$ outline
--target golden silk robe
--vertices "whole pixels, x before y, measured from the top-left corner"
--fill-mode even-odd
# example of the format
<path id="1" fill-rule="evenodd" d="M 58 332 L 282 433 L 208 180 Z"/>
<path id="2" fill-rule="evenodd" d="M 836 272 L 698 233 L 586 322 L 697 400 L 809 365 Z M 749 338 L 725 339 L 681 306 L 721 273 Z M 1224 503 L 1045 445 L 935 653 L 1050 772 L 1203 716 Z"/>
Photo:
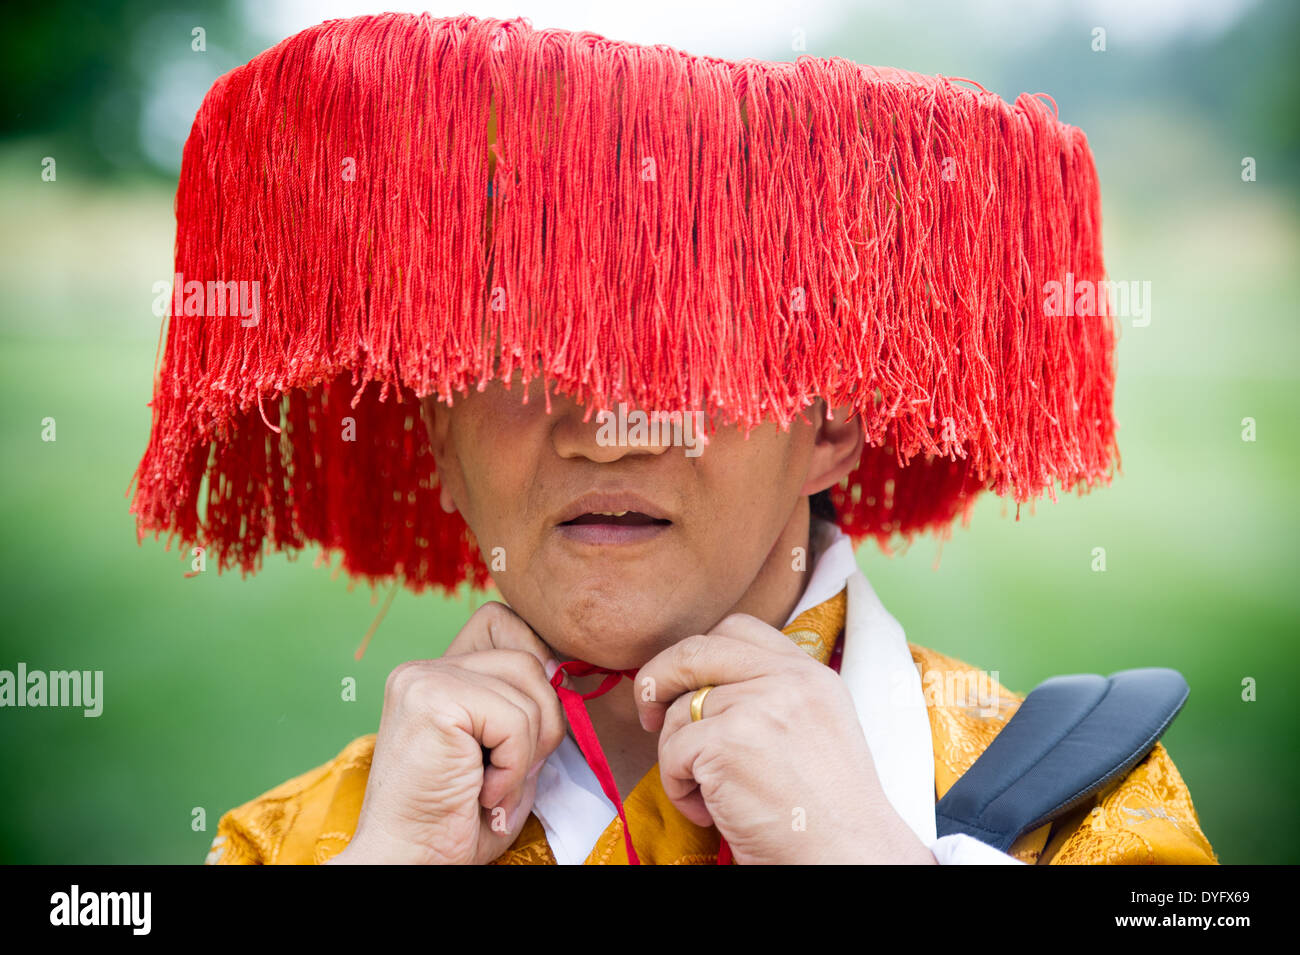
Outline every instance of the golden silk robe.
<path id="1" fill-rule="evenodd" d="M 1217 858 L 1203 833 L 1189 792 L 1163 745 L 1159 744 L 1123 778 L 1071 814 L 1019 838 L 1008 854 L 1029 864 L 1217 864 Z M 339 853 L 353 837 L 364 795 L 376 734 L 368 734 L 349 743 L 335 758 L 222 815 L 207 861 L 212 864 L 321 864 Z M 680 814 L 664 794 L 656 764 L 629 793 L 623 804 L 643 864 L 716 864 L 719 841 L 717 829 L 697 827 Z M 990 686 L 998 707 L 949 705 L 925 695 L 934 751 L 936 799 L 941 798 L 982 753 L 1024 700 L 994 683 Z M 822 663 L 828 662 L 844 627 L 846 595 L 843 590 L 836 598 L 808 609 L 782 631 Z M 512 846 L 492 864 L 556 864 L 540 821 L 531 813 Z M 945 674 L 972 685 L 988 676 L 964 663 L 909 643 L 911 655 L 921 674 Z M 590 852 L 585 864 L 628 864 L 621 820 L 615 817 Z"/>

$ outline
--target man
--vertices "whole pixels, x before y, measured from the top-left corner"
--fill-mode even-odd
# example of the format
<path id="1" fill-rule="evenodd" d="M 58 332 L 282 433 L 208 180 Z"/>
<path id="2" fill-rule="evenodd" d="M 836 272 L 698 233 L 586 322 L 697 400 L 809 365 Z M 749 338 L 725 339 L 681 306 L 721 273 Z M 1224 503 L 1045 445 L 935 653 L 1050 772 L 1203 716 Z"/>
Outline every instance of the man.
<path id="1" fill-rule="evenodd" d="M 1092 803 L 998 851 L 967 834 L 936 837 L 935 804 L 1000 732 L 1020 700 L 986 680 L 978 697 L 927 694 L 933 675 L 980 678 L 979 672 L 909 643 L 856 567 L 849 541 L 945 530 L 985 489 L 1027 501 L 1047 489 L 1106 482 L 1114 462 L 1113 329 L 1104 303 L 1048 316 L 1042 298 L 1052 282 L 1101 279 L 1100 200 L 1087 140 L 1033 96 L 1015 103 L 941 79 L 829 60 L 734 63 L 507 21 L 386 14 L 324 24 L 295 36 L 218 80 L 203 103 L 186 147 L 177 204 L 181 312 L 171 317 L 134 509 L 143 532 L 168 530 L 251 572 L 270 548 L 339 548 L 351 574 L 421 588 L 494 583 L 504 599 L 476 613 L 440 660 L 408 662 L 389 677 L 379 733 L 354 741 L 334 760 L 223 816 L 211 858 L 219 862 L 721 862 L 1214 861 L 1176 771 L 1160 746 Z M 189 284 L 246 280 L 262 292 L 256 322 L 188 313 Z M 608 428 L 608 413 L 625 408 L 681 423 L 682 445 L 666 429 Z"/>

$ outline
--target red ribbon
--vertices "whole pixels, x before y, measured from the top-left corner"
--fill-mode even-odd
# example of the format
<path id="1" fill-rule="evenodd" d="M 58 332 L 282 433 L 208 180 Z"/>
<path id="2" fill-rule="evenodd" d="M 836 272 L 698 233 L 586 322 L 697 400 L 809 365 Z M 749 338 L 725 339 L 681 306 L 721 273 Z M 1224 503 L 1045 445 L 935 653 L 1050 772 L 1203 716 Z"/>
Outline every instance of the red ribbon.
<path id="1" fill-rule="evenodd" d="M 607 693 L 624 678 L 634 680 L 640 669 L 618 670 L 600 667 L 582 661 L 572 660 L 560 664 L 550 679 L 551 684 L 557 691 L 577 743 L 604 792 L 613 804 L 622 823 L 629 864 L 640 865 L 639 859 L 634 848 L 622 801 L 608 763 L 600 746 L 584 702 Z M 606 673 L 606 677 L 596 689 L 586 694 L 564 687 L 561 682 L 566 672 L 576 677 Z M 733 858 L 729 845 L 720 834 L 717 865 L 730 865 Z M 837 641 L 829 665 L 838 673 L 843 640 Z"/>
<path id="2" fill-rule="evenodd" d="M 607 693 L 625 677 L 634 680 L 640 669 L 614 670 L 575 660 L 561 663 L 551 678 L 551 684 L 556 689 L 567 716 L 574 738 L 606 795 L 614 805 L 622 824 L 629 864 L 639 865 L 622 801 L 611 771 L 599 743 L 584 702 Z M 606 673 L 606 677 L 596 689 L 584 695 L 563 686 L 561 682 L 566 672 L 576 677 Z M 730 864 L 732 857 L 725 840 L 720 837 L 718 865 Z"/>

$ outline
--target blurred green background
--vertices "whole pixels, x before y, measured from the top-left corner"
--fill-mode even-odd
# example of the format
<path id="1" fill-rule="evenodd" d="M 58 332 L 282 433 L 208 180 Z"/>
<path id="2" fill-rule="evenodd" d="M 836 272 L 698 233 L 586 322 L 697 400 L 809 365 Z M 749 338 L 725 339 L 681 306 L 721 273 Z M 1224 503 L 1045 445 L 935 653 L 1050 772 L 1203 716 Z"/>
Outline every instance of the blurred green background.
<path id="1" fill-rule="evenodd" d="M 1057 100 L 1062 118 L 1088 132 L 1103 184 L 1106 262 L 1112 279 L 1152 282 L 1151 324 L 1122 329 L 1117 406 L 1124 471 L 1111 487 L 1016 511 L 989 496 L 945 544 L 922 538 L 892 558 L 864 545 L 858 559 L 910 639 L 993 671 L 1019 693 L 1054 674 L 1163 664 L 1183 671 L 1193 694 L 1164 740 L 1191 791 L 1205 831 L 1224 863 L 1298 862 L 1297 809 L 1297 550 L 1297 240 L 1297 14 L 1292 2 L 1159 5 L 1139 11 L 1100 1 L 1065 15 L 1010 3 L 808 7 L 798 19 L 761 3 L 734 9 L 670 4 L 608 24 L 586 6 L 501 2 L 432 12 L 532 17 L 534 25 L 593 30 L 620 40 L 670 43 L 698 54 L 790 60 L 793 31 L 805 30 L 808 53 L 976 79 L 1005 98 L 1045 90 Z M 31 863 L 201 862 L 221 813 L 332 757 L 352 737 L 376 730 L 385 676 L 401 660 L 438 655 L 481 597 L 398 596 L 361 663 L 352 657 L 382 598 L 315 563 L 315 553 L 270 557 L 261 575 L 184 575 L 189 559 L 149 538 L 138 547 L 125 491 L 145 446 L 159 320 L 151 312 L 153 282 L 171 277 L 172 203 L 181 146 L 202 95 L 217 76 L 292 32 L 329 16 L 369 12 L 366 5 L 169 5 L 52 3 L 13 12 L 0 39 L 0 448 L 0 577 L 5 607 L 0 669 L 103 669 L 106 706 L 97 720 L 68 709 L 0 709 L 0 861 Z M 342 678 L 357 679 L 358 701 L 340 700 Z M 57 158 L 57 181 L 41 181 L 44 156 Z M 1259 181 L 1242 182 L 1241 162 L 1255 157 Z M 57 419 L 57 441 L 40 440 L 44 417 Z M 1093 547 L 1106 548 L 1107 571 L 1091 570 Z M 1257 701 L 1242 701 L 1242 679 L 1257 680 Z M 207 50 L 191 49 L 193 26 L 205 27 Z M 1241 440 L 1245 417 L 1256 419 L 1257 441 Z M 1107 29 L 1105 52 L 1090 49 L 1097 26 Z M 194 808 L 206 810 L 206 832 L 192 829 Z"/>

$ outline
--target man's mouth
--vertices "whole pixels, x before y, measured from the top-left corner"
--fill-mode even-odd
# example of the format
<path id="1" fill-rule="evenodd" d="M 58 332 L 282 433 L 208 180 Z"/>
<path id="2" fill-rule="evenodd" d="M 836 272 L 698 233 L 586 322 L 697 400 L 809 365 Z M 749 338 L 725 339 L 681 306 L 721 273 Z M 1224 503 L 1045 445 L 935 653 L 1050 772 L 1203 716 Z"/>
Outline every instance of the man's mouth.
<path id="1" fill-rule="evenodd" d="M 565 510 L 557 524 L 557 529 L 566 540 L 579 544 L 598 545 L 632 544 L 652 539 L 667 531 L 673 523 L 659 508 L 635 496 L 592 494 L 578 499 Z"/>
<path id="2" fill-rule="evenodd" d="M 601 525 L 633 526 L 656 525 L 667 525 L 672 523 L 665 519 L 657 519 L 637 511 L 626 511 L 614 512 L 605 511 L 601 512 L 588 512 L 572 520 L 563 522 L 560 526 Z"/>

